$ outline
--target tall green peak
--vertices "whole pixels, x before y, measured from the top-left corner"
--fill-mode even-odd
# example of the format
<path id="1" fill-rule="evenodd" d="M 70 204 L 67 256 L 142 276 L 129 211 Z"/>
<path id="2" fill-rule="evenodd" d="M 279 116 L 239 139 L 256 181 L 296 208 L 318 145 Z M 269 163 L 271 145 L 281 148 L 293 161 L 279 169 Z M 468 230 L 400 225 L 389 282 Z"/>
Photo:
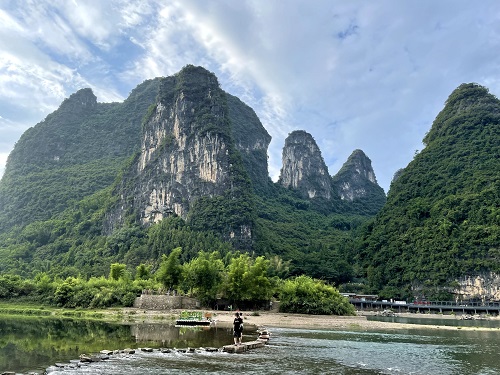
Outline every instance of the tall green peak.
<path id="1" fill-rule="evenodd" d="M 420 296 L 427 294 L 436 298 L 446 298 L 464 293 L 458 286 L 461 277 L 481 275 L 488 280 L 490 274 L 500 272 L 500 264 L 498 255 L 500 232 L 500 108 L 500 101 L 485 88 L 476 84 L 463 84 L 450 95 L 443 109 L 438 115 L 425 139 L 426 147 L 414 157 L 407 167 L 399 171 L 391 186 L 386 204 L 374 221 L 364 242 L 364 251 L 361 256 L 364 260 L 368 278 L 375 291 L 386 287 L 387 292 L 405 291 L 406 295 Z"/>
<path id="2" fill-rule="evenodd" d="M 226 94 L 220 87 L 214 74 L 201 67 L 187 66 L 174 76 L 161 78 L 157 100 L 150 108 L 143 121 L 140 151 L 116 188 L 117 203 L 109 213 L 105 225 L 108 234 L 125 225 L 126 217 L 135 217 L 135 222 L 145 228 L 172 216 L 178 216 L 187 221 L 192 228 L 203 230 L 212 230 L 238 247 L 251 247 L 253 224 L 253 209 L 251 184 L 240 153 L 234 141 Z"/>
<path id="3" fill-rule="evenodd" d="M 374 215 L 381 209 L 387 199 L 384 190 L 378 185 L 371 161 L 361 149 L 355 149 L 339 171 L 333 178 L 333 185 L 335 193 L 345 202 L 351 204 L 354 212 L 362 213 L 368 215 Z"/>
<path id="4" fill-rule="evenodd" d="M 155 79 L 146 81 L 133 90 L 128 98 L 122 103 L 98 103 L 96 97 L 90 88 L 81 89 L 64 100 L 59 107 L 42 121 L 26 131 L 16 144 L 8 159 L 4 176 L 0 181 L 0 230 L 15 225 L 24 225 L 37 220 L 48 219 L 53 215 L 62 211 L 74 202 L 99 190 L 110 185 L 114 181 L 122 163 L 139 147 L 141 121 L 149 106 L 157 97 L 159 80 Z"/>
<path id="5" fill-rule="evenodd" d="M 427 145 L 435 139 L 441 136 L 445 136 L 448 134 L 457 134 L 468 129 L 467 121 L 457 121 L 457 119 L 465 119 L 472 112 L 482 111 L 494 113 L 498 110 L 498 100 L 494 95 L 490 94 L 487 88 L 475 83 L 464 83 L 452 92 L 448 98 L 443 109 L 436 118 L 429 132 L 424 138 L 423 142 Z"/>

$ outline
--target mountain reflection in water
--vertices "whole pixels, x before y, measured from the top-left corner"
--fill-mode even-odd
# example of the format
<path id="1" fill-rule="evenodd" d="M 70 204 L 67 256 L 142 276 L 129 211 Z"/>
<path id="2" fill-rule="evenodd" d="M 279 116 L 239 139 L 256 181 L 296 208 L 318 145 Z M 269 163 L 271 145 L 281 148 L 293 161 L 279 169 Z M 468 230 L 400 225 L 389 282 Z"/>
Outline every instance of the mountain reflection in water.
<path id="1" fill-rule="evenodd" d="M 0 373 L 6 371 L 25 372 L 34 371 L 38 372 L 57 362 L 65 362 L 78 358 L 83 353 L 98 353 L 102 350 L 111 350 L 129 348 L 150 347 L 154 348 L 167 347 L 176 347 L 180 348 L 189 347 L 211 346 L 220 347 L 232 343 L 232 334 L 229 326 L 220 326 L 209 329 L 205 327 L 185 327 L 177 328 L 169 324 L 148 324 L 144 323 L 124 324 L 80 320 L 37 318 L 7 318 L 0 319 Z M 256 338 L 256 333 L 248 326 L 245 334 Z"/>

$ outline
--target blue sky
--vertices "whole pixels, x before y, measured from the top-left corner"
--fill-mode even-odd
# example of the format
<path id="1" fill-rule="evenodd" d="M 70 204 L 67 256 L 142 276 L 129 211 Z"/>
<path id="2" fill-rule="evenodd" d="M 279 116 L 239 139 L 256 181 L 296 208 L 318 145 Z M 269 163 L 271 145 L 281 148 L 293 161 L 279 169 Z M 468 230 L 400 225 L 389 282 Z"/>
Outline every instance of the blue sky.
<path id="1" fill-rule="evenodd" d="M 379 184 L 387 191 L 394 173 L 412 160 L 416 150 L 423 149 L 421 141 L 451 92 L 463 82 L 476 82 L 489 88 L 494 95 L 500 96 L 500 6 L 499 1 L 430 0 L 406 1 L 270 0 L 185 0 L 179 1 L 157 0 L 130 1 L 126 0 L 30 0 L 18 1 L 0 0 L 0 175 L 3 171 L 8 154 L 23 132 L 40 121 L 57 108 L 64 99 L 80 88 L 91 87 L 100 102 L 122 101 L 136 85 L 149 78 L 172 75 L 187 64 L 202 65 L 217 75 L 223 89 L 239 97 L 254 109 L 273 139 L 269 149 L 270 175 L 276 180 L 281 166 L 281 153 L 285 138 L 292 130 L 301 129 L 312 134 L 319 146 L 331 175 L 335 174 L 355 149 L 362 149 L 372 161 Z"/>

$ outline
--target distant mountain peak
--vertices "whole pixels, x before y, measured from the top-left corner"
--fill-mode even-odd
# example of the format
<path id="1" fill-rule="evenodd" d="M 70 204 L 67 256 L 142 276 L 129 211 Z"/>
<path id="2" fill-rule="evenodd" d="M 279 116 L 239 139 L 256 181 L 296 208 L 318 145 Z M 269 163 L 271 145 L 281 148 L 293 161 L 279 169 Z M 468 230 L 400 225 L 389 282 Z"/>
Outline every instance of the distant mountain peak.
<path id="1" fill-rule="evenodd" d="M 311 134 L 301 130 L 291 132 L 286 139 L 282 154 L 282 166 L 278 183 L 284 187 L 300 191 L 301 195 L 308 198 L 321 198 L 331 199 L 331 178 L 323 158 L 320 150 Z"/>
<path id="2" fill-rule="evenodd" d="M 70 97 L 64 100 L 59 108 L 63 111 L 73 111 L 77 113 L 91 109 L 94 109 L 97 105 L 97 98 L 94 94 L 91 88 L 83 88 L 74 93 L 70 95 Z"/>
<path id="3" fill-rule="evenodd" d="M 356 199 L 370 196 L 373 192 L 373 190 L 376 190 L 377 195 L 383 194 L 383 190 L 378 186 L 374 171 L 371 164 L 371 161 L 362 150 L 356 149 L 349 157 L 340 170 L 333 178 L 335 189 L 342 200 L 352 201 Z"/>
<path id="4" fill-rule="evenodd" d="M 344 164 L 340 171 L 341 173 L 343 169 L 349 169 L 354 172 L 362 178 L 366 179 L 375 184 L 377 184 L 377 182 L 374 171 L 371 164 L 371 161 L 361 149 L 355 149 Z"/>

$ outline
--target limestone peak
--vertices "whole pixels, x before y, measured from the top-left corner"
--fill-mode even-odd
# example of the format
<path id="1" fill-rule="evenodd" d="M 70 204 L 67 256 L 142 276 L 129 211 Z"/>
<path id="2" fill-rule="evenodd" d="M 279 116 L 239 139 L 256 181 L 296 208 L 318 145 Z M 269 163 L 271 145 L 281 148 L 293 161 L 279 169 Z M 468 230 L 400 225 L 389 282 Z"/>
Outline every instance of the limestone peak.
<path id="1" fill-rule="evenodd" d="M 331 198 L 331 178 L 323 158 L 320 150 L 311 134 L 301 130 L 291 132 L 286 139 L 282 154 L 282 166 L 278 183 L 284 187 L 300 191 L 301 195 L 307 198 Z"/>

